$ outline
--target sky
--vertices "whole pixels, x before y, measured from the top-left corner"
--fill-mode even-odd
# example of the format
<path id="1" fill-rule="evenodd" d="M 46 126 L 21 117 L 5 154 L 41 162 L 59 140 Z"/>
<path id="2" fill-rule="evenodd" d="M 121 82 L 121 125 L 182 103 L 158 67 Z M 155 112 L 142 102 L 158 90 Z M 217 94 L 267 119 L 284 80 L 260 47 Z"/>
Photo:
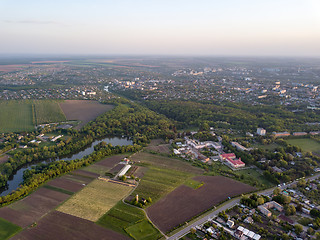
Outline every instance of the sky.
<path id="1" fill-rule="evenodd" d="M 175 55 L 246 56 L 307 56 L 320 57 L 320 0 L 53 0 L 0 0 L 0 54 L 50 54 L 139 55 Z"/>

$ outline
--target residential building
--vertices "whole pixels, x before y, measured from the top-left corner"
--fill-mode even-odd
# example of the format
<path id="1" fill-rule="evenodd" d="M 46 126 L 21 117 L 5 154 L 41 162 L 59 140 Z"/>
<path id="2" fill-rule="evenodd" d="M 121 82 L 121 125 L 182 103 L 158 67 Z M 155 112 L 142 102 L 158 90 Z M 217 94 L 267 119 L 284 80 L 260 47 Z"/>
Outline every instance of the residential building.
<path id="1" fill-rule="evenodd" d="M 249 151 L 249 149 L 236 142 L 231 142 L 231 145 L 237 148 L 238 150 L 243 151 Z"/>

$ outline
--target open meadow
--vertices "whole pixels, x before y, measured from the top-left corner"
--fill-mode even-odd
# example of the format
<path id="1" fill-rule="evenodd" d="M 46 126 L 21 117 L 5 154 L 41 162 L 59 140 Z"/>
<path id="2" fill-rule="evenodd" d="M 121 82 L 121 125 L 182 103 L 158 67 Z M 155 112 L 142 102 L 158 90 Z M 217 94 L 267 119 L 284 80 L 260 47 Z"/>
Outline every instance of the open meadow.
<path id="1" fill-rule="evenodd" d="M 79 192 L 71 197 L 71 198 L 58 208 L 57 210 L 68 214 L 92 221 L 96 221 L 105 213 L 113 207 L 116 203 L 127 195 L 133 188 L 125 185 L 113 183 L 96 179 Z"/>
<path id="2" fill-rule="evenodd" d="M 12 132 L 31 131 L 35 129 L 34 126 L 33 118 L 32 103 L 31 101 L 15 100 L 11 100 L 9 101 L 0 101 L 0 132 L 5 132 L 3 133 Z"/>
<path id="3" fill-rule="evenodd" d="M 292 139 L 286 139 L 286 142 L 292 145 L 300 147 L 303 151 L 308 152 L 312 152 L 319 153 L 320 151 L 320 142 L 317 141 L 313 139 L 307 138 L 296 138 Z"/>

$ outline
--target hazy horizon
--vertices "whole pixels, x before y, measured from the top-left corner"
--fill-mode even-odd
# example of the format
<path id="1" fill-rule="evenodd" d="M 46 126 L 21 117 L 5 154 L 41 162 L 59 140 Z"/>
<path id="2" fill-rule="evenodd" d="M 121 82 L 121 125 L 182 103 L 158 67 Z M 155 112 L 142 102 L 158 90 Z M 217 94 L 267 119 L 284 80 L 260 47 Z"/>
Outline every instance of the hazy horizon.
<path id="1" fill-rule="evenodd" d="M 80 55 L 153 56 L 198 56 L 221 57 L 225 56 L 236 57 L 320 57 L 320 1 L 314 0 L 279 0 L 261 1 L 245 0 L 241 1 L 231 0 L 225 1 L 205 0 L 197 2 L 189 0 L 162 1 L 158 0 L 154 1 L 139 0 L 135 1 L 121 0 L 115 2 L 98 0 L 88 1 L 83 0 L 57 1 L 52 2 L 36 0 L 24 1 L 19 0 L 15 1 L 0 0 L 0 55 Z"/>

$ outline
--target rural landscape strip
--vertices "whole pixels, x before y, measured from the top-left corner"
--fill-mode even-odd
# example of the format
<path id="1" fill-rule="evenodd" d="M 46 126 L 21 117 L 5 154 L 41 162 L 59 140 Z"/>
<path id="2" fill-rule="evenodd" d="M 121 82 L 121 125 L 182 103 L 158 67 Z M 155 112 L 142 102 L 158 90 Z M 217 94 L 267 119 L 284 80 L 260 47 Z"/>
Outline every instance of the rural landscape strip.
<path id="1" fill-rule="evenodd" d="M 239 202 L 238 198 L 230 200 L 207 212 L 212 206 L 232 197 L 256 190 L 257 193 L 270 195 L 272 189 L 260 190 L 279 182 L 278 175 L 288 180 L 302 173 L 291 171 L 282 175 L 260 170 L 256 164 L 246 168 L 244 164 L 254 164 L 255 158 L 259 159 L 265 154 L 271 158 L 277 158 L 282 165 L 291 159 L 290 166 L 294 171 L 296 163 L 310 173 L 317 157 L 307 153 L 308 159 L 294 162 L 293 154 L 300 149 L 289 143 L 311 143 L 309 150 L 317 149 L 318 143 L 314 138 L 277 140 L 276 145 L 279 152 L 270 153 L 252 149 L 252 153 L 237 149 L 245 147 L 228 140 L 228 136 L 223 135 L 219 142 L 208 141 L 202 142 L 180 134 L 180 140 L 168 139 L 175 135 L 173 123 L 169 119 L 133 102 L 121 98 L 109 101 L 115 105 L 107 105 L 109 111 L 86 125 L 79 131 L 71 129 L 56 130 L 53 142 L 41 147 L 34 145 L 26 150 L 13 148 L 10 161 L 1 166 L 6 175 L 2 175 L 2 183 L 6 182 L 6 177 L 20 166 L 14 162 L 20 160 L 21 167 L 26 162 L 44 159 L 50 156 L 61 156 L 69 147 L 81 142 L 80 146 L 87 146 L 100 136 L 120 134 L 132 136 L 131 145 L 114 147 L 104 142 L 99 142 L 93 149 L 91 154 L 83 158 L 74 160 L 50 162 L 25 171 L 23 186 L 10 195 L 2 197 L 0 202 L 4 205 L 18 199 L 23 198 L 8 206 L 0 209 L 0 216 L 24 228 L 32 226 L 18 234 L 31 236 L 37 232 L 42 222 L 47 220 L 47 214 L 50 218 L 59 219 L 68 214 L 70 220 L 75 219 L 83 224 L 96 222 L 109 231 L 117 231 L 123 234 L 123 239 L 127 236 L 137 239 L 158 238 L 161 233 L 166 238 L 173 239 L 179 235 L 183 236 L 193 227 L 215 216 L 220 211 L 228 209 Z M 39 112 L 32 115 L 38 119 L 42 115 L 50 118 L 47 108 L 60 111 L 56 102 L 33 102 L 25 101 L 25 106 Z M 120 164 L 111 164 L 108 169 L 103 168 L 107 156 L 116 153 L 124 153 L 132 155 Z M 210 126 L 206 123 L 201 127 L 209 130 L 193 133 L 196 137 L 219 139 L 216 135 L 210 131 Z M 119 174 L 123 168 L 123 164 L 134 167 L 121 179 Z M 184 144 L 178 141 L 185 141 L 186 148 L 180 152 L 176 149 L 174 158 L 171 152 L 171 146 L 176 148 Z M 207 150 L 210 143 L 229 152 Z M 187 226 L 178 233 L 173 229 L 190 220 Z M 166 139 L 166 143 L 148 140 L 160 136 Z M 122 226 L 109 221 L 112 217 L 127 224 Z M 118 216 L 125 209 L 130 219 L 124 219 Z M 241 163 L 243 168 L 228 165 L 228 161 L 232 163 L 237 161 Z M 198 154 L 196 159 L 191 159 L 187 156 L 191 153 Z M 226 155 L 240 159 L 226 161 Z M 32 191 L 40 186 L 38 190 L 29 195 L 28 186 Z M 188 144 L 193 147 L 188 154 L 186 150 Z M 120 179 L 104 181 L 111 176 Z M 45 134 L 33 135 L 40 139 Z M 278 166 L 274 171 L 284 171 Z M 84 111 L 81 105 L 76 111 Z M 205 211 L 204 217 L 196 217 Z M 79 184 L 80 176 L 85 183 Z M 41 144 L 41 140 L 35 140 L 37 144 Z M 144 134 L 137 133 L 136 127 L 140 131 Z M 210 158 L 203 155 L 203 153 L 209 154 Z M 194 148 L 203 148 L 201 152 Z M 315 179 L 318 175 L 306 179 Z M 128 125 L 128 118 L 133 124 Z M 80 147 L 76 146 L 69 153 Z M 218 154 L 215 159 L 211 154 Z M 180 157 L 181 152 L 187 154 Z M 304 162 L 311 163 L 307 167 Z M 103 173 L 107 176 L 99 178 Z M 244 184 L 249 183 L 256 187 L 251 186 Z M 60 177 L 65 173 L 72 173 Z M 33 153 L 35 149 L 40 152 Z M 240 156 L 246 163 L 241 161 Z M 133 176 L 136 172 L 138 176 Z"/>

